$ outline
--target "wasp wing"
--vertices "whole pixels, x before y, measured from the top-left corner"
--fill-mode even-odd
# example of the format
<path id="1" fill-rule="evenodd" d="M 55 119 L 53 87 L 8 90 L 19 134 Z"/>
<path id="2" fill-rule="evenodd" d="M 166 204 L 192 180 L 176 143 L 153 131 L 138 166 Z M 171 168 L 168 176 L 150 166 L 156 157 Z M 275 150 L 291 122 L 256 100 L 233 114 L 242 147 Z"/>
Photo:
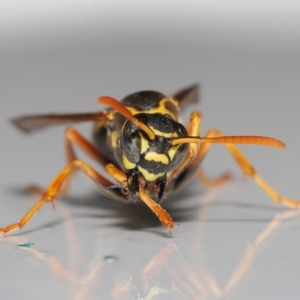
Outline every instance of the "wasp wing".
<path id="1" fill-rule="evenodd" d="M 186 88 L 180 90 L 172 95 L 172 97 L 178 101 L 179 105 L 179 107 L 181 107 L 189 103 L 197 103 L 199 99 L 199 86 L 197 83 Z"/>
<path id="2" fill-rule="evenodd" d="M 30 133 L 37 130 L 42 129 L 46 127 L 58 125 L 64 125 L 72 123 L 85 122 L 91 121 L 94 122 L 103 122 L 107 120 L 107 112 L 98 112 L 96 113 L 91 113 L 69 114 L 56 114 L 34 115 L 30 115 L 14 118 L 11 121 L 17 128 L 26 133 Z"/>

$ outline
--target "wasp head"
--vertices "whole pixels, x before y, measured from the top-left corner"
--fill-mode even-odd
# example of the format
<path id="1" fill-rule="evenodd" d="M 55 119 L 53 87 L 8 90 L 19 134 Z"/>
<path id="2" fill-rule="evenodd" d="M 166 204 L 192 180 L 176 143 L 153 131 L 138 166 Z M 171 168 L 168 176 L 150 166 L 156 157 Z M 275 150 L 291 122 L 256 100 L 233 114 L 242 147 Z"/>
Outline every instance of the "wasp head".
<path id="1" fill-rule="evenodd" d="M 150 138 L 146 132 L 132 122 L 127 120 L 124 124 L 120 140 L 122 155 L 123 166 L 125 168 L 130 195 L 134 198 L 138 197 L 138 187 L 142 184 L 147 190 L 151 189 L 156 192 L 156 197 L 160 200 L 162 199 L 168 178 L 172 173 L 183 161 L 187 154 L 188 148 L 188 144 L 184 144 L 172 145 L 172 139 L 187 136 L 187 132 L 184 126 L 168 116 L 161 114 L 140 113 L 134 116 L 151 130 L 155 134 Z"/>

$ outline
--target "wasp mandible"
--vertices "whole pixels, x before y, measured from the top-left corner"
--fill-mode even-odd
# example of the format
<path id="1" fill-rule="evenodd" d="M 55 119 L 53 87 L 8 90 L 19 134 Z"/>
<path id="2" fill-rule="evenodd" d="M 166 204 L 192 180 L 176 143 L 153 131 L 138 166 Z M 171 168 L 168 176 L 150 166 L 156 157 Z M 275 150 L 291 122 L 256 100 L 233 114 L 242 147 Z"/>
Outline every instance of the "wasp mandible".
<path id="1" fill-rule="evenodd" d="M 219 130 L 209 130 L 204 137 L 200 137 L 201 119 L 201 112 L 191 112 L 189 123 L 186 127 L 180 123 L 180 111 L 185 104 L 198 101 L 198 85 L 192 85 L 170 96 L 154 91 L 143 91 L 130 94 L 120 101 L 108 96 L 98 98 L 98 102 L 109 106 L 106 110 L 93 113 L 32 115 L 16 118 L 12 120 L 15 125 L 24 132 L 29 133 L 53 125 L 63 125 L 89 121 L 94 122 L 93 136 L 95 141 L 91 142 L 84 138 L 74 127 L 68 127 L 65 132 L 65 147 L 68 163 L 66 167 L 59 172 L 45 190 L 41 191 L 41 198 L 23 217 L 20 221 L 0 229 L 0 234 L 7 233 L 25 226 L 37 211 L 47 202 L 52 202 L 68 190 L 68 181 L 75 171 L 82 170 L 87 176 L 95 182 L 100 192 L 111 198 L 128 203 L 144 202 L 156 215 L 164 226 L 170 231 L 176 224 L 166 210 L 162 209 L 161 202 L 166 196 L 177 191 L 184 186 L 189 179 L 199 171 L 199 166 L 213 143 L 223 143 L 241 169 L 244 175 L 252 177 L 257 184 L 277 203 L 283 204 L 293 207 L 298 207 L 300 202 L 281 196 L 258 175 L 249 161 L 234 144 L 253 144 L 285 148 L 285 144 L 277 139 L 260 136 L 226 136 Z M 77 146 L 104 168 L 108 176 L 104 176 L 82 160 L 77 158 L 73 149 L 73 145 Z"/>

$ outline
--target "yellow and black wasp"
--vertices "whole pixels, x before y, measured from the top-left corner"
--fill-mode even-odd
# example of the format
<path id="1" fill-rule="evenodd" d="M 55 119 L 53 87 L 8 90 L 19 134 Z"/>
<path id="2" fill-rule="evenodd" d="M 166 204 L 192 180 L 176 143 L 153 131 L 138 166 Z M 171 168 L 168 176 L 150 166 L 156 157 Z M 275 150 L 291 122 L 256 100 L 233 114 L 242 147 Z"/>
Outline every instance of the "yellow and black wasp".
<path id="1" fill-rule="evenodd" d="M 143 201 L 157 216 L 165 227 L 170 231 L 176 224 L 165 210 L 161 207 L 161 202 L 167 195 L 176 191 L 184 185 L 198 170 L 201 163 L 212 143 L 221 143 L 225 145 L 246 176 L 251 176 L 255 181 L 275 202 L 298 208 L 300 202 L 281 196 L 266 183 L 257 173 L 249 161 L 234 144 L 256 144 L 284 148 L 285 144 L 274 138 L 258 136 L 226 136 L 217 130 L 209 130 L 204 137 L 200 137 L 201 117 L 200 111 L 191 113 L 189 123 L 187 127 L 181 124 L 180 117 L 180 110 L 186 103 L 198 101 L 198 85 L 193 85 L 180 91 L 169 97 L 159 92 L 153 91 L 141 91 L 129 95 L 119 102 L 110 96 L 99 97 L 98 102 L 110 106 L 106 110 L 93 113 L 33 115 L 16 118 L 12 120 L 18 128 L 27 133 L 49 126 L 91 121 L 95 123 L 93 132 L 94 143 L 88 141 L 73 127 L 67 128 L 65 134 L 65 146 L 68 162 L 67 166 L 56 176 L 45 190 L 39 190 L 41 198 L 23 217 L 20 221 L 0 229 L 0 235 L 23 227 L 45 203 L 52 202 L 60 195 L 65 193 L 68 187 L 67 183 L 74 171 L 80 169 L 97 184 L 101 192 L 110 197 L 127 203 Z M 106 172 L 113 180 L 108 179 L 75 155 L 72 145 L 76 145 L 104 167 Z"/>

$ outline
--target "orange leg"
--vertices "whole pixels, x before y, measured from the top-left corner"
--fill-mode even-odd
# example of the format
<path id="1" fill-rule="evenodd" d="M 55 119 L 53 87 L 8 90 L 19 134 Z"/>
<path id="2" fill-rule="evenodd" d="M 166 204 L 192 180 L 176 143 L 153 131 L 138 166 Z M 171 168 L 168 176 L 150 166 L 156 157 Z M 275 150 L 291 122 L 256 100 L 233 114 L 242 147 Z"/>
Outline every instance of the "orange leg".
<path id="1" fill-rule="evenodd" d="M 76 129 L 72 127 L 68 127 L 65 131 L 65 136 L 64 141 L 65 149 L 66 153 L 67 163 L 70 163 L 78 158 L 76 155 L 72 144 L 74 144 L 91 158 L 97 162 L 101 165 L 104 166 L 109 163 L 109 162 L 101 152 L 89 141 L 79 133 Z M 69 176 L 60 191 L 59 196 L 62 196 L 68 193 L 71 185 L 71 179 Z"/>
<path id="2" fill-rule="evenodd" d="M 77 130 L 72 127 L 66 128 L 64 142 L 67 159 L 67 163 L 70 163 L 78 158 L 75 154 L 72 144 L 75 144 L 89 156 L 101 165 L 105 165 L 109 162 L 94 145 L 82 136 Z M 38 194 L 43 194 L 44 189 L 36 185 L 29 185 L 26 190 L 31 193 Z M 68 177 L 64 183 L 63 187 L 59 190 L 59 196 L 66 195 L 70 187 L 70 177 Z"/>
<path id="3" fill-rule="evenodd" d="M 202 144 L 201 144 L 196 155 L 187 167 L 188 170 L 190 170 L 196 167 L 197 169 L 198 167 L 204 158 L 211 146 L 212 145 L 208 143 L 204 143 Z M 206 137 L 211 137 L 218 136 L 220 135 L 216 133 L 215 130 L 209 130 L 205 136 Z"/>
<path id="4" fill-rule="evenodd" d="M 177 223 L 173 222 L 171 217 L 161 206 L 148 196 L 144 189 L 140 184 L 139 186 L 139 195 L 142 201 L 154 212 L 161 222 L 169 231 L 171 234 L 171 230 L 176 224 Z M 106 171 L 116 180 L 126 187 L 127 183 L 127 181 L 126 174 L 121 170 L 112 164 L 108 164 L 106 167 Z"/>
<path id="5" fill-rule="evenodd" d="M 195 156 L 197 154 L 197 150 L 200 144 L 196 143 L 190 143 L 188 152 L 185 158 L 181 164 L 174 170 L 170 176 L 169 175 L 168 182 L 169 182 L 182 172 Z M 196 137 L 200 135 L 201 121 L 201 113 L 199 112 L 192 112 L 190 116 L 190 122 L 187 129 L 188 133 L 188 136 L 196 136 Z"/>
<path id="6" fill-rule="evenodd" d="M 0 234 L 2 234 L 10 232 L 23 227 L 27 224 L 36 212 L 47 202 L 53 202 L 56 198 L 60 191 L 62 186 L 68 178 L 76 169 L 82 169 L 86 175 L 97 183 L 104 187 L 108 187 L 112 185 L 112 183 L 98 173 L 91 167 L 84 162 L 80 160 L 74 160 L 65 167 L 53 180 L 42 195 L 41 199 L 27 212 L 19 222 L 15 223 L 3 228 L 0 228 Z"/>
<path id="7" fill-rule="evenodd" d="M 253 179 L 271 198 L 275 202 L 279 204 L 283 204 L 292 207 L 300 207 L 300 201 L 299 201 L 282 196 L 278 193 L 270 186 L 259 176 L 250 162 L 242 152 L 233 144 L 224 144 L 229 152 L 235 160 L 241 169 L 245 176 L 249 176 L 253 178 Z M 187 168 L 190 169 L 197 166 L 202 160 L 208 151 L 211 146 L 212 145 L 208 143 L 203 143 L 205 144 L 201 144 L 200 148 L 196 156 Z M 206 137 L 211 137 L 222 136 L 224 135 L 221 131 L 213 129 L 215 130 L 209 130 Z"/>
<path id="8" fill-rule="evenodd" d="M 197 171 L 198 178 L 202 185 L 206 186 L 207 187 L 211 187 L 218 186 L 232 180 L 233 176 L 230 172 L 226 172 L 222 174 L 216 178 L 208 178 L 203 168 L 199 167 L 200 164 L 204 158 L 211 146 L 212 145 L 208 143 L 204 143 L 200 145 L 200 146 L 197 153 L 190 162 L 190 163 L 187 167 L 187 171 L 192 172 L 193 167 L 194 168 L 198 170 Z M 211 135 L 211 131 L 210 131 L 204 136 L 207 137 L 212 137 Z"/>
<path id="9" fill-rule="evenodd" d="M 80 149 L 84 151 L 87 155 L 103 166 L 109 163 L 109 162 L 99 150 L 90 142 L 81 135 L 77 130 L 72 127 L 70 127 L 66 129 L 65 134 L 65 146 L 67 157 L 68 164 L 69 163 L 76 159 L 77 159 L 73 149 L 72 143 L 76 144 Z"/>

